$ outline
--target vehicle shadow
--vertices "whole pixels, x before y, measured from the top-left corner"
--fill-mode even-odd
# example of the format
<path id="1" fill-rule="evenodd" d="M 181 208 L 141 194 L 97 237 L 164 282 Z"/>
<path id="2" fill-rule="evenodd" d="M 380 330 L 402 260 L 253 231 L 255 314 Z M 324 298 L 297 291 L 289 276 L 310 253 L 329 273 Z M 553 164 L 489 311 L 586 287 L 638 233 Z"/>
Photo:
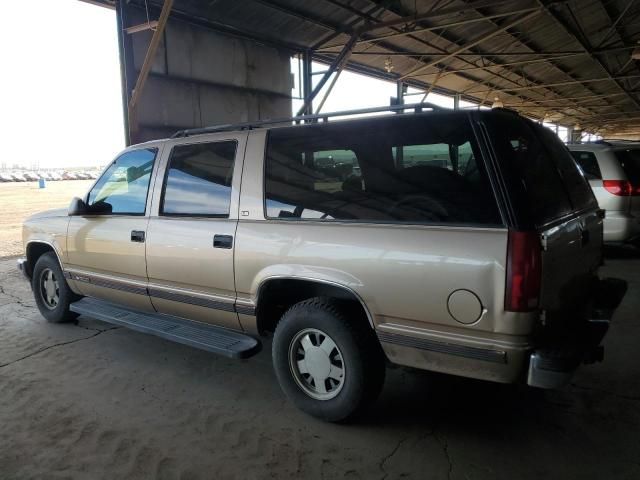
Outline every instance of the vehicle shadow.
<path id="1" fill-rule="evenodd" d="M 629 245 L 604 245 L 604 255 L 605 259 L 635 259 L 640 258 L 640 248 Z"/>

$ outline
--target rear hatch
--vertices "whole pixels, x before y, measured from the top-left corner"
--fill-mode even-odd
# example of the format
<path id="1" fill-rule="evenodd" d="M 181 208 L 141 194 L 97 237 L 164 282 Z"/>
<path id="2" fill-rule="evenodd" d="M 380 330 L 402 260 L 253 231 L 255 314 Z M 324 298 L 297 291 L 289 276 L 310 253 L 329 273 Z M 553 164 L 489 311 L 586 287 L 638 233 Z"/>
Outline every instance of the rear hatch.
<path id="1" fill-rule="evenodd" d="M 635 216 L 640 216 L 640 147 L 636 147 L 634 148 L 616 149 L 614 153 L 627 178 L 626 180 L 629 182 L 630 196 L 630 213 Z"/>
<path id="2" fill-rule="evenodd" d="M 541 258 L 541 283 L 538 298 L 528 302 L 531 310 L 538 308 L 546 311 L 550 317 L 563 318 L 586 318 L 590 313 L 590 301 L 595 274 L 601 262 L 602 232 L 602 219 L 599 213 L 597 202 L 589 185 L 567 149 L 552 131 L 512 113 L 502 112 L 492 112 L 484 115 L 483 122 L 487 130 L 497 161 L 498 176 L 505 190 L 510 229 L 534 234 L 540 239 L 539 252 L 534 252 Z"/>

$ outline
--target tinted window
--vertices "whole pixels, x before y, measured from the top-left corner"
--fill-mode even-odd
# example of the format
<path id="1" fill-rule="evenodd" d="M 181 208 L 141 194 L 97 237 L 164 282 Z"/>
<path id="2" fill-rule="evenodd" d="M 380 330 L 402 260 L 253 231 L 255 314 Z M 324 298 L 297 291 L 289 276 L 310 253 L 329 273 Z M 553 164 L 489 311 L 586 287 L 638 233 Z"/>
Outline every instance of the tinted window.
<path id="1" fill-rule="evenodd" d="M 524 210 L 537 227 L 572 212 L 572 205 L 557 166 L 526 121 L 512 114 L 493 112 L 484 116 L 484 121 L 489 128 L 491 141 L 498 155 L 503 173 L 512 192 L 511 199 L 520 213 Z"/>
<path id="2" fill-rule="evenodd" d="M 225 217 L 229 215 L 233 169 L 237 144 L 234 140 L 225 142 L 191 144 L 174 147 L 170 156 L 161 212 L 166 215 L 196 215 Z"/>
<path id="3" fill-rule="evenodd" d="M 312 219 L 424 223 L 501 225 L 499 212 L 482 162 L 478 160 L 479 156 L 466 114 L 450 114 L 443 116 L 416 116 L 370 119 L 350 122 L 275 129 L 271 131 L 267 150 L 265 190 L 267 217 L 289 219 L 293 218 Z"/>
<path id="4" fill-rule="evenodd" d="M 597 202 L 589 184 L 582 172 L 578 167 L 566 146 L 564 145 L 557 135 L 547 128 L 536 125 L 535 128 L 538 132 L 541 141 L 551 158 L 555 163 L 563 181 L 564 186 L 569 195 L 573 210 L 578 211 L 590 208 L 597 208 Z"/>
<path id="5" fill-rule="evenodd" d="M 636 149 L 628 149 L 624 150 L 619 150 L 615 151 L 615 154 L 618 159 L 630 182 L 635 185 L 640 185 L 640 150 Z"/>
<path id="6" fill-rule="evenodd" d="M 579 151 L 570 151 L 573 157 L 584 173 L 587 179 L 601 179 L 602 177 L 598 163 L 595 155 L 593 152 Z"/>
<path id="7" fill-rule="evenodd" d="M 113 214 L 144 214 L 150 179 L 156 154 L 156 149 L 142 149 L 124 153 L 113 162 L 103 174 L 88 195 L 88 202 L 90 206 L 100 202 L 110 205 Z"/>

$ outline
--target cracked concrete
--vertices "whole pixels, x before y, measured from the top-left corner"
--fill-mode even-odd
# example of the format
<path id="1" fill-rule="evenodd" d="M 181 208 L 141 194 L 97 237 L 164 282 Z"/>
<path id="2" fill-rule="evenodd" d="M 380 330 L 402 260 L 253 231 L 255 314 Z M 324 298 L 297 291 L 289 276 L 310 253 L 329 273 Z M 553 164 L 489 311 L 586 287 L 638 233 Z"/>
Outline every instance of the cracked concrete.
<path id="1" fill-rule="evenodd" d="M 0 364 L 0 368 L 6 367 L 27 359 L 46 351 L 52 349 L 82 341 L 88 340 L 94 338 L 99 335 L 107 331 L 117 329 L 122 327 L 115 327 L 103 329 L 95 329 L 87 327 L 76 325 L 80 328 L 88 330 L 92 330 L 96 332 L 94 334 L 76 339 L 58 343 L 41 348 L 33 352 L 27 354 L 21 357 L 6 363 Z"/>
<path id="2" fill-rule="evenodd" d="M 15 260 L 0 260 L 0 478 L 27 478 L 114 479 L 304 478 L 395 479 L 479 480 L 490 479 L 635 479 L 640 473 L 640 352 L 636 343 L 640 336 L 640 258 L 609 259 L 604 275 L 625 277 L 631 287 L 605 342 L 605 363 L 582 367 L 569 387 L 558 391 L 541 391 L 519 386 L 508 386 L 391 368 L 382 395 L 367 415 L 354 425 L 323 424 L 298 412 L 283 396 L 272 373 L 269 342 L 260 354 L 247 361 L 234 361 L 80 316 L 77 324 L 47 324 L 34 307 L 30 289 L 15 269 Z"/>

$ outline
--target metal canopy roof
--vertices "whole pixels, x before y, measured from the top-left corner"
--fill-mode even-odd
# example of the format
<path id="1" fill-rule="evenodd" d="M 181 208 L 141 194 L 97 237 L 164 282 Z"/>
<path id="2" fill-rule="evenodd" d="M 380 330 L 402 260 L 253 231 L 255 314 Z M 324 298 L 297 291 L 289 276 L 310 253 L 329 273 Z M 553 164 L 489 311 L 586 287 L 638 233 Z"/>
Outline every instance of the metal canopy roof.
<path id="1" fill-rule="evenodd" d="M 482 0 L 319 0 L 302 2 L 294 0 L 175 0 L 171 12 L 173 17 L 296 52 L 309 52 L 314 60 L 400 82 L 429 91 L 460 95 L 464 99 L 490 106 L 497 98 L 506 106 L 533 117 L 571 126 L 578 124 L 585 130 L 607 136 L 640 136 L 640 69 L 633 57 L 640 35 L 640 0 L 515 0 L 510 1 Z M 163 2 L 159 0 L 146 0 L 155 18 Z M 109 0 L 91 0 L 95 3 L 114 4 Z M 130 0 L 143 8 L 145 0 Z"/>

